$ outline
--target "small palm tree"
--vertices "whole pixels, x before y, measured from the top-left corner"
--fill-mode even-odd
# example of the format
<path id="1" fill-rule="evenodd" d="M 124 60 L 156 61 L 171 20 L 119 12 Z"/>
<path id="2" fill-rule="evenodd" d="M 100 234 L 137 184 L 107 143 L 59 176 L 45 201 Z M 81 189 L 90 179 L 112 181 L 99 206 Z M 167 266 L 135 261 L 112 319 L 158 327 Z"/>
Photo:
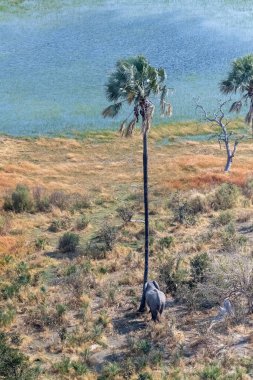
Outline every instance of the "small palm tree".
<path id="1" fill-rule="evenodd" d="M 107 99 L 113 103 L 103 110 L 102 115 L 105 117 L 115 117 L 122 108 L 123 104 L 125 103 L 132 107 L 132 111 L 129 117 L 123 121 L 120 127 L 120 133 L 126 137 L 131 136 L 137 123 L 141 120 L 141 128 L 143 139 L 143 172 L 144 194 L 145 226 L 145 263 L 143 285 L 143 293 L 139 311 L 143 312 L 145 309 L 145 299 L 144 286 L 148 279 L 149 259 L 149 222 L 148 199 L 148 157 L 147 134 L 150 129 L 155 108 L 150 99 L 150 95 L 160 95 L 160 100 L 161 112 L 165 115 L 171 115 L 172 111 L 171 105 L 166 102 L 167 88 L 165 84 L 166 74 L 163 68 L 155 68 L 151 66 L 145 57 L 140 56 L 119 60 L 116 65 L 115 71 L 112 72 L 106 85 L 106 91 Z"/>
<path id="2" fill-rule="evenodd" d="M 236 59 L 232 64 L 232 69 L 229 73 L 227 79 L 220 83 L 220 91 L 226 94 L 240 92 L 242 95 L 241 99 L 235 102 L 231 106 L 230 111 L 233 111 L 239 113 L 242 107 L 243 103 L 247 104 L 250 103 L 248 112 L 245 118 L 245 122 L 250 125 L 251 125 L 253 134 L 253 54 L 240 58 Z"/>

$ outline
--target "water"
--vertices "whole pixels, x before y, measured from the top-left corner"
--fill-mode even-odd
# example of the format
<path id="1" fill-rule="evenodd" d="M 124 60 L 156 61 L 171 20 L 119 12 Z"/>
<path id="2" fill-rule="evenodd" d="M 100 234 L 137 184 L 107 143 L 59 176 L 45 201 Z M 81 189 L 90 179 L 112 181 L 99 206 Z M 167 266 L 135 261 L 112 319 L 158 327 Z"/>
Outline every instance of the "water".
<path id="1" fill-rule="evenodd" d="M 0 34 L 1 38 L 0 53 L 0 132 L 15 135 L 49 135 L 61 133 L 69 134 L 73 131 L 83 131 L 117 127 L 119 121 L 104 120 L 101 116 L 101 111 L 107 104 L 104 93 L 104 84 L 117 59 L 133 55 L 144 54 L 154 66 L 164 66 L 168 74 L 168 86 L 175 88 L 171 98 L 174 108 L 173 121 L 196 119 L 193 97 L 199 97 L 202 103 L 210 109 L 214 109 L 217 99 L 221 98 L 217 84 L 225 77 L 232 59 L 253 52 L 253 6 L 250 1 L 213 1 L 211 5 L 206 1 L 197 0 L 157 1 L 155 7 L 153 1 L 132 1 L 130 6 L 127 1 L 65 1 L 63 6 L 58 0 L 51 1 L 26 1 L 21 7 L 3 12 L 0 19 Z M 4 1 L 0 0 L 0 9 Z M 161 122 L 157 116 L 156 123 Z"/>

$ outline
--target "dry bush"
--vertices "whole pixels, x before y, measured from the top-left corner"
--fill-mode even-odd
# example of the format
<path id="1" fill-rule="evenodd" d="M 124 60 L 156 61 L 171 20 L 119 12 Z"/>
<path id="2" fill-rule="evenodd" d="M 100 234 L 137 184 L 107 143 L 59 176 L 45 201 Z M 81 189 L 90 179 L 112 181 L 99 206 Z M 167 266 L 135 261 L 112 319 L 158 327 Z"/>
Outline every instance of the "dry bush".
<path id="1" fill-rule="evenodd" d="M 253 200 L 253 178 L 251 177 L 249 178 L 248 178 L 242 188 L 242 191 L 245 196 L 252 202 Z"/>
<path id="2" fill-rule="evenodd" d="M 89 224 L 89 219 L 84 215 L 79 216 L 77 219 L 76 218 L 74 229 L 78 231 L 79 231 L 83 230 L 87 228 Z"/>
<path id="3" fill-rule="evenodd" d="M 72 210 L 77 211 L 83 210 L 84 209 L 88 209 L 92 207 L 92 203 L 90 198 L 89 197 L 89 196 L 76 193 L 69 195 L 69 202 L 70 200 Z"/>
<path id="4" fill-rule="evenodd" d="M 66 194 L 66 193 L 62 191 L 57 190 L 50 194 L 49 201 L 50 205 L 52 205 L 59 208 L 60 210 L 64 210 L 68 208 L 70 205 L 70 196 Z"/>
<path id="5" fill-rule="evenodd" d="M 49 198 L 47 192 L 45 188 L 41 186 L 37 186 L 33 188 L 33 198 L 35 207 L 37 211 L 45 212 L 50 211 L 51 206 L 50 208 Z"/>
<path id="6" fill-rule="evenodd" d="M 207 203 L 205 197 L 198 195 L 193 197 L 189 199 L 189 196 L 183 194 L 179 192 L 175 192 L 170 199 L 168 205 L 171 210 L 172 210 L 173 214 L 173 221 L 181 224 L 192 225 L 196 224 L 198 215 L 202 213 L 207 211 Z"/>
<path id="7" fill-rule="evenodd" d="M 71 220 L 67 217 L 63 218 L 61 218 L 53 220 L 50 225 L 48 229 L 51 232 L 57 232 L 65 230 L 70 228 L 71 224 Z"/>
<path id="8" fill-rule="evenodd" d="M 229 297 L 232 301 L 235 311 L 235 315 L 237 318 L 248 313 L 253 313 L 253 269 L 252 258 L 245 254 L 231 254 L 226 256 L 217 258 L 212 260 L 210 269 L 207 274 L 207 279 L 204 283 L 199 283 L 196 289 L 197 296 L 200 304 L 209 304 L 210 306 L 221 303 L 225 298 Z"/>
<path id="9" fill-rule="evenodd" d="M 121 207 L 117 209 L 117 213 L 120 218 L 122 219 L 125 224 L 129 223 L 131 220 L 134 214 L 134 211 L 132 210 L 128 207 Z"/>
<path id="10" fill-rule="evenodd" d="M 216 228 L 222 226 L 228 225 L 229 223 L 234 222 L 234 216 L 231 211 L 229 211 L 225 210 L 227 211 L 222 211 L 219 215 L 212 220 L 211 225 L 211 226 Z"/>
<path id="11" fill-rule="evenodd" d="M 11 226 L 11 220 L 9 216 L 5 215 L 0 215 L 0 235 L 3 236 L 8 234 L 10 230 Z"/>
<path id="12" fill-rule="evenodd" d="M 218 210 L 224 210 L 231 209 L 237 205 L 241 192 L 238 186 L 235 185 L 230 183 L 224 183 L 218 187 L 215 191 L 209 198 L 209 203 L 211 208 L 217 211 Z"/>
<path id="13" fill-rule="evenodd" d="M 78 263 L 71 265 L 67 268 L 65 273 L 64 282 L 71 293 L 73 297 L 73 300 L 76 305 L 82 302 L 82 297 L 88 292 L 92 289 L 96 287 L 96 281 L 94 276 L 92 267 L 89 261 L 86 261 L 82 263 Z"/>
<path id="14" fill-rule="evenodd" d="M 247 238 L 243 235 L 238 234 L 236 230 L 236 228 L 233 222 L 230 222 L 230 223 L 220 230 L 219 229 L 218 236 L 221 245 L 220 250 L 224 252 L 234 252 L 240 249 L 245 246 L 247 242 Z"/>

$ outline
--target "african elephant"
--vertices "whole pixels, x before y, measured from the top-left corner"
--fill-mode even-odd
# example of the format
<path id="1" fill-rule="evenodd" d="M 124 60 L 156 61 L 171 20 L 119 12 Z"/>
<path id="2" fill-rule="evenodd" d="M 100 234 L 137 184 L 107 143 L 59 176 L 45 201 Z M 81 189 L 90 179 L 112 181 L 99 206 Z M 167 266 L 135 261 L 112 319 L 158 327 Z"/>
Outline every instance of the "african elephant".
<path id="1" fill-rule="evenodd" d="M 159 321 L 159 313 L 161 317 L 161 315 L 165 307 L 166 298 L 164 292 L 160 291 L 159 286 L 156 281 L 150 281 L 145 284 L 145 294 L 147 306 L 149 307 L 152 316 L 152 320 L 155 321 Z"/>

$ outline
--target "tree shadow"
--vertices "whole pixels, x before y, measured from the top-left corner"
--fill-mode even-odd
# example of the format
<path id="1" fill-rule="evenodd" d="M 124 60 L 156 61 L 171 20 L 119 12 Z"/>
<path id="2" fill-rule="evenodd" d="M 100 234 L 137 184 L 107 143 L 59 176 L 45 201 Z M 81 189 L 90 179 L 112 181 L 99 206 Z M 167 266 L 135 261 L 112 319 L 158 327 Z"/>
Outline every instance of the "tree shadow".
<path id="1" fill-rule="evenodd" d="M 147 323 L 142 320 L 139 319 L 140 313 L 134 312 L 126 314 L 122 317 L 113 319 L 113 326 L 115 331 L 120 335 L 124 335 L 144 329 L 147 325 Z"/>

